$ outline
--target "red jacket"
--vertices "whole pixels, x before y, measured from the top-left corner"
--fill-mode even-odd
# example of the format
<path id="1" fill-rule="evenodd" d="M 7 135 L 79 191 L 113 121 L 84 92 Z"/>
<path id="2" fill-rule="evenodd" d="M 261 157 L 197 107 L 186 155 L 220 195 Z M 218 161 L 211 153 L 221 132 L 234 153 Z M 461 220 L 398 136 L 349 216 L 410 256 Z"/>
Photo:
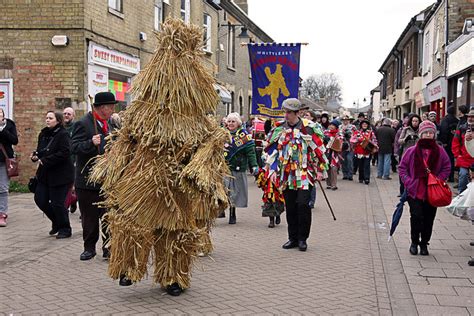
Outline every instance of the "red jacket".
<path id="1" fill-rule="evenodd" d="M 362 147 L 361 145 L 365 138 L 369 139 L 372 142 L 376 145 L 377 145 L 377 141 L 374 133 L 370 130 L 362 131 L 363 130 L 358 130 L 356 131 L 355 131 L 352 137 L 350 142 L 354 145 L 354 154 L 357 155 L 362 155 L 365 157 L 369 157 L 371 153 L 371 152 L 363 148 Z"/>
<path id="2" fill-rule="evenodd" d="M 470 156 L 466 149 L 465 144 L 465 129 L 460 128 L 456 130 L 456 132 L 452 142 L 452 150 L 453 154 L 456 159 L 456 167 L 469 168 L 474 164 L 474 158 Z"/>

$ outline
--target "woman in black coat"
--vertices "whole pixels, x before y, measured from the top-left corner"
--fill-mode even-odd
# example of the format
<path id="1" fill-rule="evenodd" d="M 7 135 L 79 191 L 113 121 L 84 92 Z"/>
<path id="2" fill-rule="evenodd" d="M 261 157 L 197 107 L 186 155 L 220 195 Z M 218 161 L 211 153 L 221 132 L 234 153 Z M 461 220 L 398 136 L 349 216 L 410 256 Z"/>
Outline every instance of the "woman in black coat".
<path id="1" fill-rule="evenodd" d="M 72 232 L 69 220 L 68 212 L 65 206 L 65 202 L 67 194 L 74 180 L 74 169 L 71 157 L 71 147 L 69 135 L 63 125 L 63 114 L 49 111 L 46 116 L 46 127 L 39 133 L 37 150 L 31 154 L 31 161 L 39 163 L 37 174 L 38 184 L 36 189 L 34 198 L 37 205 L 52 222 L 52 230 L 48 233 L 51 235 L 57 234 L 56 238 L 60 239 L 71 237 Z"/>
<path id="2" fill-rule="evenodd" d="M 5 118 L 4 110 L 0 108 L 0 143 L 3 147 L 5 151 L 8 158 L 14 158 L 14 151 L 12 146 L 18 144 L 18 139 L 17 132 L 15 124 L 12 120 Z M 5 160 L 6 162 L 5 156 L 2 149 L 0 151 L 0 227 L 5 227 L 7 224 L 8 198 L 9 188 L 9 180 L 6 169 Z"/>

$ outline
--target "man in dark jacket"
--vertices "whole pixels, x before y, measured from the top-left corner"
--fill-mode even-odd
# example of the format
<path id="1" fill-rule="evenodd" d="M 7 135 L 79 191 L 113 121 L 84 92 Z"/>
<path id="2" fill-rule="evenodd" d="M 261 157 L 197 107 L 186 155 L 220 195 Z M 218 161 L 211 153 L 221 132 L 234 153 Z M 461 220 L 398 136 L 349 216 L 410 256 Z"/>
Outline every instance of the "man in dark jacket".
<path id="1" fill-rule="evenodd" d="M 442 120 L 440 124 L 440 131 L 438 139 L 442 144 L 446 151 L 450 159 L 451 163 L 451 172 L 449 178 L 449 182 L 454 182 L 454 156 L 451 148 L 452 146 L 452 142 L 456 128 L 459 122 L 455 115 L 455 110 L 454 106 L 449 106 L 447 109 L 447 114 Z"/>
<path id="2" fill-rule="evenodd" d="M 391 126 L 391 120 L 386 117 L 383 121 L 383 125 L 376 130 L 375 133 L 377 140 L 379 148 L 378 157 L 378 173 L 377 178 L 387 180 L 391 180 L 390 175 L 391 162 L 391 158 L 393 151 L 393 146 L 395 139 L 396 132 Z"/>
<path id="3" fill-rule="evenodd" d="M 78 198 L 82 220 L 84 247 L 84 251 L 80 256 L 80 260 L 91 260 L 96 254 L 96 244 L 99 238 L 99 227 L 100 221 L 103 235 L 103 257 L 107 259 L 110 253 L 105 246 L 107 237 L 106 228 L 106 223 L 101 220 L 106 211 L 104 208 L 98 207 L 96 203 L 104 201 L 100 193 L 100 184 L 87 182 L 92 168 L 93 158 L 104 153 L 105 139 L 109 132 L 108 120 L 114 111 L 115 104 L 117 103 L 113 94 L 109 92 L 101 92 L 96 94 L 93 106 L 94 110 L 88 113 L 74 124 L 72 135 L 72 151 L 76 156 L 76 171 L 75 186 Z"/>

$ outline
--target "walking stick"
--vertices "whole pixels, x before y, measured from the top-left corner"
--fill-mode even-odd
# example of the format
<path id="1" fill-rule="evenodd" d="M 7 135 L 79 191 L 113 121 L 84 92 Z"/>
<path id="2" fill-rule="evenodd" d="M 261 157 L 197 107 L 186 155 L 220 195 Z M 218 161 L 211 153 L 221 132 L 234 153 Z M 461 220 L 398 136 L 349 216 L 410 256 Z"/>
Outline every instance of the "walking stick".
<path id="1" fill-rule="evenodd" d="M 322 181 L 317 180 L 317 182 L 318 182 L 323 194 L 328 205 L 334 220 L 335 222 L 336 220 L 336 218 L 331 205 L 329 201 L 325 191 L 321 182 Z"/>
<path id="2" fill-rule="evenodd" d="M 97 124 L 96 117 L 95 119 L 94 112 L 93 98 L 90 94 L 88 95 L 91 108 L 91 109 L 93 116 L 94 127 L 95 135 L 99 134 Z M 98 145 L 96 146 L 99 154 L 100 154 L 100 145 Z"/>

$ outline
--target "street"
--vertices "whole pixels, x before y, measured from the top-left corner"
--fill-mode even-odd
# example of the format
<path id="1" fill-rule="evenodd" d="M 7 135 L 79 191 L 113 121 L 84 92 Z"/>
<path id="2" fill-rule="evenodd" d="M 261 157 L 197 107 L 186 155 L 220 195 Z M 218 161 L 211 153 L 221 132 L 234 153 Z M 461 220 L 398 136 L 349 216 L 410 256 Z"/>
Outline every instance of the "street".
<path id="1" fill-rule="evenodd" d="M 78 261 L 82 248 L 82 234 L 78 212 L 70 215 L 74 233 L 72 239 L 58 240 L 49 236 L 50 223 L 36 207 L 30 194 L 10 196 L 10 214 L 8 227 L 0 229 L 0 262 L 2 297 L 0 304 L 0 313 L 7 315 L 31 314 L 224 314 L 310 314 L 433 315 L 437 314 L 466 315 L 474 313 L 474 269 L 466 264 L 474 251 L 468 243 L 474 239 L 474 231 L 470 224 L 453 217 L 443 209 L 439 208 L 428 258 L 409 254 L 409 214 L 408 205 L 392 242 L 387 241 L 390 216 L 397 201 L 398 180 L 386 181 L 373 178 L 370 186 L 340 180 L 339 190 L 327 192 L 336 214 L 337 221 L 333 221 L 319 188 L 316 206 L 313 212 L 312 232 L 308 244 L 308 252 L 280 248 L 287 238 L 286 221 L 283 216 L 281 225 L 273 229 L 267 228 L 268 218 L 262 218 L 259 210 L 261 192 L 249 177 L 250 208 L 237 210 L 237 225 L 227 225 L 227 219 L 218 219 L 213 231 L 214 251 L 210 257 L 199 258 L 193 272 L 192 285 L 181 297 L 171 297 L 158 287 L 152 285 L 150 277 L 132 287 L 119 287 L 117 282 L 106 276 L 107 262 L 101 259 L 101 252 L 91 261 Z"/>

